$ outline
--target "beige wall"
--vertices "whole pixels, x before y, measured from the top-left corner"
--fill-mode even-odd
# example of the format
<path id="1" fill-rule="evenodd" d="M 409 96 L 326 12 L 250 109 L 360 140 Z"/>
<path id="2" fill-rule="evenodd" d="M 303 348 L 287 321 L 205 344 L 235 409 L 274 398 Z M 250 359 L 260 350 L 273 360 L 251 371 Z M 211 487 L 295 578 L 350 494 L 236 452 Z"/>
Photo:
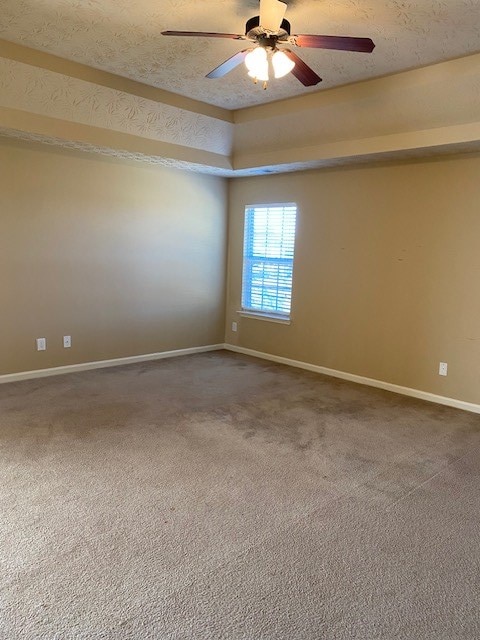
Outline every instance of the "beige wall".
<path id="1" fill-rule="evenodd" d="M 229 343 L 467 401 L 480 403 L 480 215 L 480 156 L 413 162 L 233 180 L 230 184 L 229 266 L 226 339 Z M 21 143 L 0 143 L 0 374 L 223 342 L 227 187 L 222 179 Z M 293 299 L 292 322 L 289 326 L 239 317 L 244 205 L 272 201 L 296 201 L 299 207 Z M 35 337 L 47 337 L 47 352 L 35 351 Z M 438 377 L 438 361 L 448 361 L 449 377 Z M 62 349 L 62 335 L 72 335 L 73 348 Z M 233 319 L 240 325 L 237 334 L 229 330 Z"/>
<path id="2" fill-rule="evenodd" d="M 480 156 L 427 161 L 239 179 L 231 183 L 229 244 L 230 248 L 226 341 L 232 344 L 475 403 L 480 403 Z M 289 326 L 237 316 L 240 307 L 243 217 L 245 204 L 293 201 L 299 205 L 293 291 L 292 322 Z M 438 376 L 439 361 L 447 361 L 449 368 L 447 378 Z M 233 333 L 230 329 L 233 320 L 238 321 L 238 333 Z"/>
<path id="3" fill-rule="evenodd" d="M 223 342 L 226 242 L 226 183 L 223 179 L 138 164 L 128 164 L 91 155 L 5 142 L 0 145 L 0 374 Z M 35 351 L 35 337 L 47 337 L 47 352 Z M 72 335 L 72 349 L 62 349 L 62 335 Z"/>

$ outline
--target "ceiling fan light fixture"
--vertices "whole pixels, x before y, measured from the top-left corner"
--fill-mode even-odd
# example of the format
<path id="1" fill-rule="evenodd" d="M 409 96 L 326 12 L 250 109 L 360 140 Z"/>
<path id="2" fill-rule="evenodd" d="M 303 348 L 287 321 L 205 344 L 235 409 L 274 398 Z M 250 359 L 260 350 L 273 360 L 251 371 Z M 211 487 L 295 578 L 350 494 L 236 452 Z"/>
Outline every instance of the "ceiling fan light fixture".
<path id="1" fill-rule="evenodd" d="M 252 78 L 256 81 L 258 80 L 263 82 L 267 82 L 269 79 L 268 69 L 268 65 L 266 65 L 264 69 L 258 69 L 254 71 L 250 71 L 248 72 L 248 76 Z"/>
<path id="2" fill-rule="evenodd" d="M 245 65 L 249 71 L 253 71 L 267 63 L 267 54 L 266 49 L 260 46 L 257 47 L 248 52 L 245 58 Z"/>
<path id="3" fill-rule="evenodd" d="M 248 53 L 245 58 L 245 64 L 248 70 L 248 75 L 253 78 L 264 82 L 268 81 L 269 77 L 268 70 L 268 59 L 266 50 L 262 47 L 257 47 Z"/>
<path id="4" fill-rule="evenodd" d="M 294 61 L 293 61 L 282 51 L 278 50 L 273 53 L 272 60 L 272 65 L 274 70 L 274 74 L 275 78 L 281 78 L 291 72 L 295 65 Z"/>

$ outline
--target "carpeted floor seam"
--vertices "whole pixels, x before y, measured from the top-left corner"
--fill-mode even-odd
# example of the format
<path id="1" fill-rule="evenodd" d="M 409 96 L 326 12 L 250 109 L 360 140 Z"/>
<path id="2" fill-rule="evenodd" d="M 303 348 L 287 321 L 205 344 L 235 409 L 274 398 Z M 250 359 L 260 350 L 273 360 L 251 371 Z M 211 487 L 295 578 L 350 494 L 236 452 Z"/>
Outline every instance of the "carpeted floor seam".
<path id="1" fill-rule="evenodd" d="M 414 487 L 405 494 L 400 496 L 390 504 L 384 507 L 385 511 L 390 511 L 403 502 L 407 500 L 420 489 L 426 486 L 438 477 L 445 473 L 449 469 L 463 460 L 472 455 L 472 450 L 470 450 L 459 457 L 449 461 L 435 473 Z"/>

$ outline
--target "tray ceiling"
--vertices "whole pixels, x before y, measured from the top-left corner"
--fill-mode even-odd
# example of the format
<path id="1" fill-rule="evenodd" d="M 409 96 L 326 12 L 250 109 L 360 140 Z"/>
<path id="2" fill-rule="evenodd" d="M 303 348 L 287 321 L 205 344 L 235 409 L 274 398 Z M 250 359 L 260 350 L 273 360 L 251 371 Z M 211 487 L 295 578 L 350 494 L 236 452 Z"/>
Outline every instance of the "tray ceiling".
<path id="1" fill-rule="evenodd" d="M 204 76 L 221 62 L 246 46 L 243 41 L 212 39 L 163 37 L 159 32 L 168 29 L 243 33 L 246 20 L 259 12 L 257 0 L 119 0 L 0 0 L 0 38 L 45 51 L 176 93 L 229 109 L 236 109 L 317 91 L 319 87 L 305 88 L 291 76 L 270 82 L 266 92 L 252 83 L 242 65 L 224 78 L 209 81 Z M 480 51 L 480 0 L 336 0 L 292 0 L 288 3 L 287 16 L 292 25 L 292 33 L 313 33 L 372 37 L 377 46 L 372 54 L 367 54 L 298 48 L 297 53 L 324 78 L 323 89 L 430 64 Z"/>

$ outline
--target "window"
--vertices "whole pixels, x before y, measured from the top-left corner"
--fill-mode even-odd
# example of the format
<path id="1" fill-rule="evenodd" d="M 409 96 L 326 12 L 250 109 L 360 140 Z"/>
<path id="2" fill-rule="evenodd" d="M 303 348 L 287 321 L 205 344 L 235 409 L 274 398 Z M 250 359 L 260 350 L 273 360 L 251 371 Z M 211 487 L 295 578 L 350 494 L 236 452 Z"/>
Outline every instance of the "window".
<path id="1" fill-rule="evenodd" d="M 292 284 L 296 215 L 296 204 L 287 204 L 257 205 L 245 207 L 244 255 L 242 297 L 242 310 L 249 312 L 274 316 L 285 319 L 289 318 L 291 306 Z"/>

